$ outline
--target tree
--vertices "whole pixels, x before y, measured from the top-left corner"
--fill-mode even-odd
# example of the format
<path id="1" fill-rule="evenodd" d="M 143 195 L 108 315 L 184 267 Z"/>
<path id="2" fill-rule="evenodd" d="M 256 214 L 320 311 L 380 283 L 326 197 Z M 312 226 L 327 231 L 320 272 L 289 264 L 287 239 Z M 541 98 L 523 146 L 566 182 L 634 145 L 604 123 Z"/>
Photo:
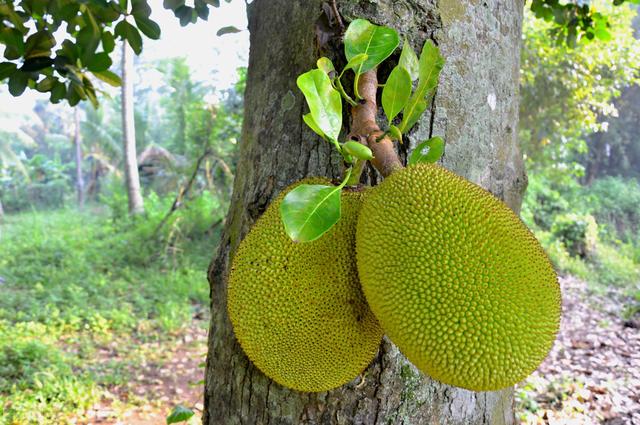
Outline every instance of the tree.
<path id="1" fill-rule="evenodd" d="M 251 49 L 245 99 L 245 118 L 232 202 L 219 249 L 209 268 L 212 309 L 206 376 L 204 424 L 242 424 L 353 423 L 362 424 L 411 423 L 494 424 L 513 423 L 513 391 L 509 389 L 497 392 L 476 393 L 440 384 L 419 373 L 390 342 L 385 340 L 376 359 L 360 379 L 333 391 L 319 394 L 306 394 L 288 390 L 269 380 L 249 362 L 236 342 L 226 312 L 226 277 L 230 258 L 247 230 L 281 189 L 293 181 L 309 175 L 339 176 L 342 162 L 303 124 L 304 98 L 295 85 L 297 76 L 311 68 L 319 55 L 329 56 L 334 62 L 344 64 L 340 43 L 341 26 L 330 5 L 320 0 L 293 2 L 285 0 L 255 0 L 249 7 L 249 27 L 251 34 Z M 487 188 L 518 211 L 526 182 L 520 155 L 516 147 L 519 50 L 523 7 L 513 1 L 477 4 L 467 0 L 432 3 L 424 0 L 407 3 L 387 0 L 374 3 L 343 0 L 337 5 L 345 19 L 360 17 L 395 28 L 416 47 L 429 38 L 436 41 L 447 61 L 433 107 L 413 134 L 409 134 L 399 152 L 405 161 L 408 149 L 431 135 L 444 135 L 447 143 L 443 164 L 448 168 Z M 366 177 L 374 184 L 380 177 L 370 169 Z"/>
<path id="2" fill-rule="evenodd" d="M 582 168 L 575 163 L 576 153 L 584 152 L 589 148 L 585 142 L 588 135 L 597 131 L 606 131 L 606 120 L 617 113 L 613 101 L 624 88 L 638 83 L 639 77 L 637 70 L 640 65 L 640 45 L 634 37 L 631 22 L 636 13 L 627 6 L 614 7 L 603 5 L 613 25 L 610 42 L 580 42 L 574 47 L 550 42 L 549 35 L 552 25 L 529 15 L 525 17 L 522 56 L 520 120 L 521 124 L 520 138 L 530 171 L 544 169 L 546 173 L 554 173 L 560 176 L 566 176 L 568 171 L 580 173 Z"/>
<path id="3" fill-rule="evenodd" d="M 122 110 L 122 117 L 125 178 L 128 197 L 129 212 L 132 214 L 138 214 L 144 212 L 143 200 L 141 192 L 137 160 L 133 97 L 133 59 L 129 44 L 122 42 L 122 88 L 121 92 Z"/>
<path id="4" fill-rule="evenodd" d="M 82 100 L 89 100 L 95 107 L 99 104 L 93 82 L 96 78 L 112 85 L 120 85 L 120 78 L 109 70 L 113 62 L 112 58 L 117 38 L 129 44 L 136 54 L 140 54 L 143 46 L 142 34 L 151 39 L 159 39 L 161 30 L 157 23 L 150 19 L 151 9 L 147 0 L 96 0 L 79 2 L 74 0 L 41 1 L 29 0 L 7 0 L 0 3 L 0 20 L 4 24 L 0 30 L 0 43 L 5 45 L 4 57 L 7 61 L 0 63 L 0 80 L 8 79 L 9 90 L 13 96 L 20 96 L 28 87 L 44 93 L 50 93 L 50 102 L 57 103 L 65 98 L 72 107 Z M 185 5 L 186 0 L 166 0 L 162 3 L 166 9 L 172 10 L 183 26 L 201 19 L 207 20 L 210 7 L 219 7 L 219 0 L 193 0 L 193 7 Z"/>
<path id="5" fill-rule="evenodd" d="M 81 133 L 80 123 L 79 108 L 74 108 L 74 140 L 75 154 L 76 176 L 76 181 L 77 201 L 80 209 L 84 208 L 84 180 L 82 170 L 82 162 L 83 156 L 82 156 Z"/>

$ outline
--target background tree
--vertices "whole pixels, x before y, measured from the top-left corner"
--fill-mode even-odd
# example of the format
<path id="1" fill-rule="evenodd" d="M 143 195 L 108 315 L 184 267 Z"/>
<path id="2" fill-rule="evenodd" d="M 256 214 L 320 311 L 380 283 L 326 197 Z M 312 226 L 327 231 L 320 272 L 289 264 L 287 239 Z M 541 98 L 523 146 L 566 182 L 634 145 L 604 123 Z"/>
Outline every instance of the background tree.
<path id="1" fill-rule="evenodd" d="M 272 423 L 287 424 L 310 423 L 348 423 L 371 424 L 402 423 L 513 423 L 512 390 L 476 393 L 440 384 L 417 372 L 388 340 L 384 342 L 376 359 L 362 377 L 347 385 L 326 393 L 308 394 L 292 391 L 270 381 L 248 361 L 235 340 L 226 312 L 226 278 L 229 260 L 245 233 L 279 191 L 293 181 L 309 175 L 339 176 L 341 169 L 340 161 L 303 122 L 304 98 L 295 85 L 297 76 L 311 68 L 321 53 L 337 63 L 345 64 L 340 43 L 341 26 L 330 5 L 319 0 L 300 2 L 281 0 L 256 0 L 248 7 L 251 42 L 242 143 L 231 207 L 218 253 L 210 267 L 212 314 L 207 365 L 204 422 L 210 424 Z M 476 4 L 466 1 L 444 1 L 437 4 L 426 1 L 365 3 L 353 0 L 341 0 L 337 6 L 345 19 L 360 17 L 395 28 L 409 39 L 413 47 L 422 46 L 426 38 L 435 39 L 447 61 L 433 108 L 400 150 L 404 159 L 409 148 L 432 135 L 442 135 L 447 142 L 444 166 L 488 188 L 517 211 L 525 184 L 522 164 L 516 147 L 518 71 L 522 8 L 515 3 L 498 1 Z M 382 82 L 390 70 L 380 69 Z M 376 173 L 368 172 L 371 181 L 377 181 Z"/>
<path id="2" fill-rule="evenodd" d="M 552 174 L 569 176 L 573 173 L 581 174 L 582 168 L 578 161 L 580 154 L 587 151 L 587 137 L 592 133 L 606 130 L 608 120 L 618 113 L 613 102 L 622 91 L 640 81 L 640 43 L 634 38 L 631 23 L 636 13 L 634 9 L 626 6 L 614 7 L 598 2 L 611 19 L 610 41 L 589 42 L 585 40 L 572 47 L 563 44 L 549 43 L 549 33 L 553 28 L 552 24 L 536 19 L 526 19 L 524 27 L 524 42 L 522 52 L 521 95 L 520 117 L 521 123 L 520 140 L 526 157 L 529 170 L 546 170 Z"/>
<path id="3" fill-rule="evenodd" d="M 133 57 L 129 46 L 123 42 L 122 45 L 122 88 L 121 92 L 122 112 L 122 129 L 124 152 L 124 164 L 125 178 L 127 190 L 129 211 L 132 214 L 138 214 L 144 212 L 143 200 L 140 186 L 140 182 L 138 170 L 134 114 L 133 89 Z"/>

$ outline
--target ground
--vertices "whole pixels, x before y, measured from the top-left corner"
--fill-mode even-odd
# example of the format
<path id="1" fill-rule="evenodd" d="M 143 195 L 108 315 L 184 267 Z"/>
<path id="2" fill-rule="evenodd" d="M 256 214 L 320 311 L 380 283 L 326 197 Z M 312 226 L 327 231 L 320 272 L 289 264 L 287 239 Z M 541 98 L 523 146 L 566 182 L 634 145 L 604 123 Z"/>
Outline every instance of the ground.
<path id="1" fill-rule="evenodd" d="M 629 318 L 624 312 L 629 300 L 615 290 L 595 291 L 588 288 L 587 284 L 572 277 L 562 277 L 560 281 L 563 293 L 563 316 L 559 336 L 549 356 L 536 372 L 517 388 L 519 416 L 525 424 L 541 424 L 586 425 L 595 424 L 624 425 L 640 424 L 640 322 L 638 315 Z"/>
<path id="2" fill-rule="evenodd" d="M 83 418 L 78 418 L 78 423 L 136 425 L 164 423 L 167 416 L 175 405 L 182 405 L 191 408 L 195 413 L 192 423 L 200 423 L 202 408 L 204 369 L 204 361 L 206 354 L 206 330 L 208 323 L 201 318 L 195 317 L 188 327 L 169 344 L 157 342 L 146 343 L 142 342 L 135 348 L 131 346 L 121 346 L 115 341 L 101 348 L 100 357 L 105 362 L 123 362 L 130 350 L 135 350 L 144 354 L 145 360 L 136 366 L 134 370 L 130 370 L 130 380 L 123 384 L 109 387 L 102 398 L 83 414 Z"/>
<path id="3" fill-rule="evenodd" d="M 139 228 L 146 223 L 117 223 L 102 214 L 63 211 L 44 213 L 29 213 L 7 218 L 0 226 L 0 410 L 0 425 L 29 424 L 163 424 L 168 413 L 178 404 L 195 410 L 191 423 L 200 423 L 208 311 L 207 263 L 215 249 L 216 236 L 207 235 L 199 240 L 185 240 L 182 244 L 158 245 Z M 620 425 L 640 424 L 640 316 L 620 290 L 587 284 L 570 276 L 559 279 L 563 290 L 563 317 L 560 334 L 549 357 L 531 377 L 517 387 L 517 414 L 524 424 L 597 424 Z"/>

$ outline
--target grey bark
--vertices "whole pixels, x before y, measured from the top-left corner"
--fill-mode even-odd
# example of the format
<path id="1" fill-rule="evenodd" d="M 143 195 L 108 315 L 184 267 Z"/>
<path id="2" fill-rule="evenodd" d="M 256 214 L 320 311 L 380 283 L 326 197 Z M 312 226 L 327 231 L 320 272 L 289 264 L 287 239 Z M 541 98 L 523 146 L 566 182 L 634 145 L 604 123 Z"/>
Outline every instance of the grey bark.
<path id="1" fill-rule="evenodd" d="M 384 340 L 378 355 L 363 376 L 336 390 L 317 395 L 291 391 L 269 380 L 249 362 L 235 340 L 226 312 L 226 280 L 230 255 L 272 198 L 287 184 L 308 175 L 338 176 L 341 170 L 340 161 L 304 124 L 301 118 L 306 109 L 303 97 L 294 84 L 298 75 L 312 68 L 320 53 L 337 59 L 341 54 L 324 17 L 322 1 L 256 0 L 248 7 L 251 44 L 242 142 L 231 207 L 219 249 L 209 269 L 212 313 L 206 374 L 204 424 L 510 424 L 514 422 L 512 389 L 496 392 L 476 393 L 435 382 L 415 369 L 388 340 Z M 443 163 L 446 167 L 480 184 L 502 198 L 517 212 L 526 181 L 516 141 L 519 58 L 522 12 L 522 3 L 518 1 L 490 0 L 480 2 L 465 0 L 404 0 L 342 0 L 337 4 L 345 19 L 360 17 L 396 28 L 418 49 L 428 37 L 437 42 L 447 60 L 431 113 L 420 122 L 418 130 L 409 136 L 411 146 L 431 135 L 443 135 L 447 142 Z"/>
<path id="2" fill-rule="evenodd" d="M 76 186 L 78 206 L 81 210 L 84 206 L 84 182 L 82 170 L 82 153 L 81 140 L 80 125 L 79 108 L 75 107 L 74 110 L 74 137 L 75 155 L 76 177 Z"/>
<path id="3" fill-rule="evenodd" d="M 122 84 L 121 89 L 123 138 L 124 152 L 125 181 L 128 197 L 128 205 L 130 214 L 138 214 L 144 212 L 143 200 L 141 192 L 137 160 L 134 113 L 133 98 L 133 53 L 131 49 L 124 40 L 122 46 Z"/>

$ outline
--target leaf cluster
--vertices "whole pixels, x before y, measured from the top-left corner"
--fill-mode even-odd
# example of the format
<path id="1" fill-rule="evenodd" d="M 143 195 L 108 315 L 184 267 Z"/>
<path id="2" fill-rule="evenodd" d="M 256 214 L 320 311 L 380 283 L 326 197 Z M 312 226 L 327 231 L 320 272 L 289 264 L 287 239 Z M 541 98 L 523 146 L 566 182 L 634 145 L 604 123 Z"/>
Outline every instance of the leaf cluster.
<path id="1" fill-rule="evenodd" d="M 532 0 L 530 8 L 537 18 L 554 23 L 552 34 L 559 43 L 565 43 L 569 46 L 574 46 L 582 39 L 608 41 L 613 38 L 609 16 L 600 12 L 589 2 L 576 2 L 562 3 L 558 0 Z M 640 4 L 640 0 L 613 0 L 613 6 L 619 6 L 625 4 Z"/>
<path id="2" fill-rule="evenodd" d="M 140 54 L 143 46 L 143 36 L 155 40 L 161 36 L 160 26 L 150 18 L 151 8 L 147 0 L 7 0 L 0 3 L 0 44 L 4 44 L 4 62 L 0 62 L 0 81 L 7 80 L 9 91 L 14 96 L 19 96 L 28 88 L 50 94 L 50 101 L 55 104 L 65 99 L 72 106 L 87 99 L 97 108 L 98 102 L 95 78 L 113 86 L 120 86 L 120 77 L 111 70 L 113 53 L 117 39 L 128 43 L 136 54 Z M 173 11 L 183 25 L 202 19 L 207 19 L 210 6 L 219 7 L 219 1 L 207 0 L 195 0 L 194 7 L 185 6 L 185 0 L 164 0 L 164 7 Z"/>
<path id="3" fill-rule="evenodd" d="M 339 74 L 329 57 L 321 57 L 317 62 L 317 68 L 300 75 L 296 83 L 304 95 L 310 111 L 302 117 L 304 122 L 317 134 L 332 145 L 344 160 L 346 171 L 342 182 L 339 186 L 319 185 L 300 185 L 286 196 L 280 206 L 281 214 L 286 231 L 293 240 L 304 242 L 312 241 L 322 236 L 340 219 L 341 190 L 346 186 L 357 184 L 364 164 L 374 158 L 372 150 L 358 140 L 339 141 L 342 132 L 343 102 L 355 108 L 362 99 L 359 92 L 360 77 L 365 73 L 374 70 L 394 53 L 400 43 L 400 38 L 395 29 L 375 25 L 363 19 L 356 19 L 350 23 L 344 36 L 344 48 L 347 63 Z M 429 40 L 425 43 L 419 57 L 405 38 L 399 59 L 383 86 L 381 101 L 387 119 L 386 128 L 381 138 L 385 137 L 402 142 L 403 133 L 410 131 L 428 107 L 436 90 L 440 73 L 444 65 L 444 60 L 435 44 Z M 438 161 L 444 152 L 444 141 L 439 136 L 420 143 L 409 159 L 409 164 Z M 341 82 L 346 71 L 354 72 L 354 85 L 350 95 Z M 401 120 L 396 119 L 402 114 Z"/>

